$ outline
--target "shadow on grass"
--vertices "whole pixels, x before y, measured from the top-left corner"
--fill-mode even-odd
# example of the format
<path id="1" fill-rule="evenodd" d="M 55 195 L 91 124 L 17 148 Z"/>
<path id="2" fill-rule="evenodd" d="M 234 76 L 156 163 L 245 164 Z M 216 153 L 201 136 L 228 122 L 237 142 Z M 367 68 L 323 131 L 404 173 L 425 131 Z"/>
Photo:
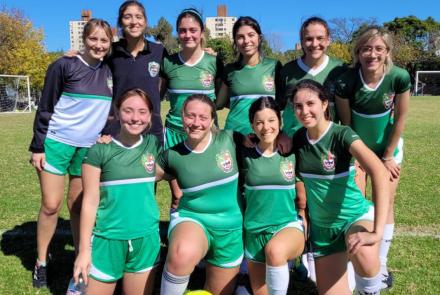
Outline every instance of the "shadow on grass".
<path id="1" fill-rule="evenodd" d="M 51 257 L 48 269 L 48 288 L 52 294 L 65 294 L 68 283 L 72 275 L 74 256 L 73 243 L 71 235 L 69 221 L 61 218 L 59 218 L 56 232 L 51 242 L 49 250 Z M 23 266 L 29 273 L 29 284 L 32 284 L 31 274 L 34 268 L 36 256 L 36 222 L 26 222 L 11 229 L 3 233 L 1 241 L 1 250 L 5 256 L 15 256 L 19 258 Z M 160 287 L 161 275 L 166 257 L 167 245 L 167 231 L 169 222 L 165 221 L 160 221 L 160 233 L 163 243 L 161 249 L 161 262 L 157 269 L 156 273 L 154 294 L 160 294 Z M 317 294 L 316 288 L 313 282 L 309 281 L 300 281 L 297 277 L 294 272 L 291 272 L 290 285 L 288 294 Z M 197 268 L 192 273 L 188 289 L 193 290 L 203 289 L 205 278 L 205 270 Z M 114 294 L 121 294 L 121 284 L 118 285 Z"/>

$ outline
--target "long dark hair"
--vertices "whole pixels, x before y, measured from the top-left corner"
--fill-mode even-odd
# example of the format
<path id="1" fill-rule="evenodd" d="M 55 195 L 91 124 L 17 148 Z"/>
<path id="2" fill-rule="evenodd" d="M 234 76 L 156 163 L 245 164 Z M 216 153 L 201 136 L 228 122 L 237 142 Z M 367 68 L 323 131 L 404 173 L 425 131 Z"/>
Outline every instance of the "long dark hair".
<path id="1" fill-rule="evenodd" d="M 263 36 L 259 23 L 253 18 L 249 16 L 242 16 L 238 18 L 238 20 L 234 23 L 233 30 L 233 38 L 234 42 L 233 44 L 234 50 L 238 56 L 237 61 L 237 63 L 241 61 L 243 57 L 241 53 L 239 53 L 239 52 L 236 45 L 236 36 L 238 31 L 240 27 L 245 26 L 249 26 L 255 30 L 255 31 L 259 36 L 259 41 L 258 50 L 260 57 L 260 61 L 262 57 L 262 50 Z"/>
<path id="2" fill-rule="evenodd" d="M 249 111 L 249 119 L 251 124 L 253 123 L 256 113 L 264 109 L 270 109 L 274 111 L 280 123 L 280 128 L 281 126 L 281 113 L 280 108 L 272 96 L 261 96 L 255 101 L 251 104 Z"/>
<path id="3" fill-rule="evenodd" d="M 117 25 L 120 31 L 121 35 L 125 38 L 125 34 L 122 28 L 122 20 L 125 10 L 130 6 L 134 6 L 138 7 L 141 11 L 144 17 L 146 22 L 147 22 L 147 18 L 144 6 L 143 5 L 143 4 L 138 1 L 134 0 L 128 0 L 124 2 L 123 2 L 119 8 L 117 21 Z"/>
<path id="4" fill-rule="evenodd" d="M 299 82 L 293 87 L 292 92 L 290 98 L 292 104 L 294 107 L 294 98 L 295 96 L 300 90 L 307 89 L 317 94 L 322 103 L 327 102 L 327 107 L 324 114 L 325 119 L 330 120 L 331 120 L 331 116 L 329 108 L 329 99 L 327 94 L 323 86 L 319 83 L 313 80 L 308 79 L 304 79 Z"/>

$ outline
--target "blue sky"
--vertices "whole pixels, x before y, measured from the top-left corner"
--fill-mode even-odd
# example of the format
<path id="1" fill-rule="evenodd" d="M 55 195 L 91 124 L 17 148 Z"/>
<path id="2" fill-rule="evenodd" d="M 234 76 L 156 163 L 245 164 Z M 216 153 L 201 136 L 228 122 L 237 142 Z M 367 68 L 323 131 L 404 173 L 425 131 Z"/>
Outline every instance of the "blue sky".
<path id="1" fill-rule="evenodd" d="M 351 0 L 314 0 L 308 1 L 286 0 L 240 0 L 236 1 L 228 0 L 211 1 L 203 0 L 141 0 L 146 7 L 149 24 L 155 25 L 162 15 L 174 26 L 175 20 L 181 10 L 188 7 L 194 7 L 202 11 L 203 17 L 216 15 L 216 8 L 218 4 L 224 4 L 228 6 L 228 14 L 232 16 L 251 15 L 259 21 L 264 34 L 268 35 L 275 34 L 281 39 L 283 50 L 291 49 L 298 40 L 298 32 L 302 21 L 308 17 L 316 15 L 327 19 L 345 17 L 361 17 L 365 18 L 374 17 L 381 23 L 400 17 L 414 15 L 422 19 L 430 16 L 440 22 L 440 5 L 439 0 L 369 0 L 365 1 Z M 49 51 L 69 49 L 69 20 L 80 20 L 81 10 L 86 9 L 92 10 L 92 16 L 106 19 L 111 25 L 115 26 L 118 8 L 123 0 L 101 0 L 97 1 L 75 0 L 64 1 L 60 0 L 0 0 L 0 8 L 4 5 L 8 8 L 17 8 L 23 11 L 26 16 L 32 20 L 34 26 L 44 29 L 46 46 Z"/>

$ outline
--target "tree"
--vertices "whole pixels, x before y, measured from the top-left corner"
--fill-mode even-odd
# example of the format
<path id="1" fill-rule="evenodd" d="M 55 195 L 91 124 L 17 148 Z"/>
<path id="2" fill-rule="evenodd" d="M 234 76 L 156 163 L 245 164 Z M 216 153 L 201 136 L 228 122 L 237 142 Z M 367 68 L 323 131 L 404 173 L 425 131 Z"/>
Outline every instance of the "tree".
<path id="1" fill-rule="evenodd" d="M 163 17 L 161 17 L 158 22 L 156 26 L 147 28 L 147 35 L 152 36 L 153 36 L 155 40 L 161 43 L 162 43 L 169 53 L 173 53 L 178 52 L 179 48 L 177 40 L 173 36 L 172 34 L 173 30 L 173 26 Z"/>
<path id="2" fill-rule="evenodd" d="M 206 47 L 209 47 L 213 49 L 217 54 L 222 61 L 226 64 L 234 62 L 236 60 L 236 56 L 232 46 L 232 43 L 228 37 L 225 37 L 221 38 L 217 38 L 209 39 L 207 42 Z"/>
<path id="3" fill-rule="evenodd" d="M 335 41 L 330 44 L 330 45 L 327 51 L 328 55 L 339 59 L 343 61 L 344 63 L 349 64 L 352 62 L 351 49 L 349 44 L 343 43 L 340 41 Z"/>
<path id="4" fill-rule="evenodd" d="M 42 89 L 46 70 L 49 64 L 53 61 L 53 57 L 47 53 L 43 44 L 44 34 L 42 30 L 34 28 L 30 20 L 24 16 L 22 12 L 18 10 L 9 10 L 5 7 L 0 10 L 0 52 L 3 52 L 0 56 L 0 73 L 6 74 L 25 75 L 30 76 L 31 88 Z"/>
<path id="5" fill-rule="evenodd" d="M 377 24 L 376 18 L 371 17 L 369 18 L 334 18 L 329 20 L 330 32 L 333 40 L 338 41 L 342 43 L 350 43 L 353 39 L 355 37 L 354 34 L 356 32 L 362 27 L 364 27 Z"/>

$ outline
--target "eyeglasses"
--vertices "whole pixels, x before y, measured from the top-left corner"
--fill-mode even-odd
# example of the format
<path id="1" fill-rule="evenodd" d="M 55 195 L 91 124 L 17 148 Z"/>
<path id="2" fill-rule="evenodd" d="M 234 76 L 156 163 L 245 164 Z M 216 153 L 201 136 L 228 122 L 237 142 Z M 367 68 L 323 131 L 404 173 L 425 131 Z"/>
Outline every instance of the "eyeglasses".
<path id="1" fill-rule="evenodd" d="M 373 46 L 364 46 L 360 48 L 359 52 L 363 55 L 367 55 L 372 54 L 373 50 L 376 54 L 380 55 L 385 54 L 388 50 L 388 48 L 387 47 L 379 46 L 371 47 Z"/>

